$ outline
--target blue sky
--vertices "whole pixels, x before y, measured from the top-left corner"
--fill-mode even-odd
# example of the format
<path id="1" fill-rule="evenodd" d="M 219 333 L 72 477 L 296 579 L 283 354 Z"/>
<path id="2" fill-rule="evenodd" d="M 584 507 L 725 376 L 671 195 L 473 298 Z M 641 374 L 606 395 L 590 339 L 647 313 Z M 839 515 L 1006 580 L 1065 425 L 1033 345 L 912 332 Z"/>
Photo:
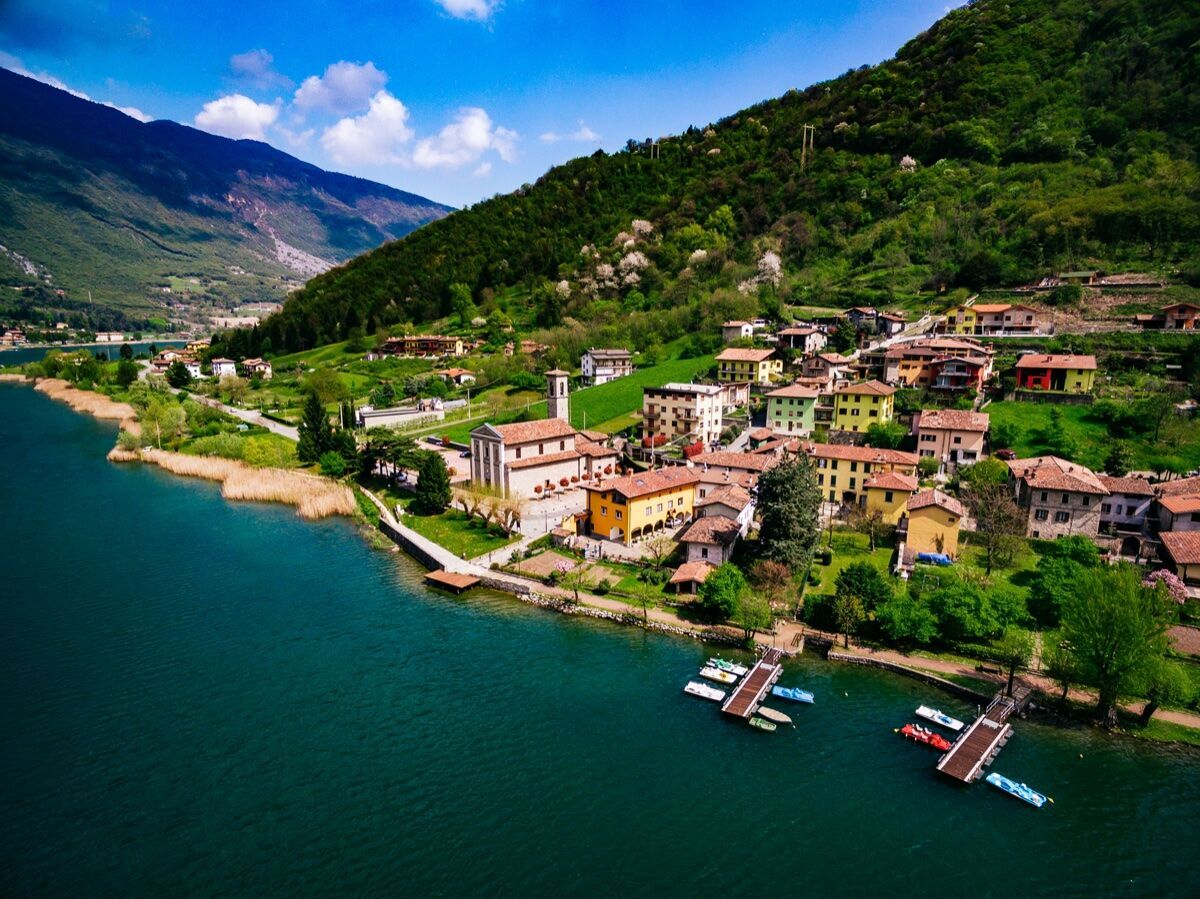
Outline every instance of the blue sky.
<path id="1" fill-rule="evenodd" d="M 946 0 L 896 0 L 887 3 L 742 0 L 721 3 L 702 0 L 398 0 L 345 3 L 311 0 L 172 0 L 0 0 L 0 63 L 142 117 L 167 118 L 228 136 L 260 139 L 322 167 L 367 177 L 455 205 L 464 205 L 535 179 L 552 165 L 601 148 L 616 150 L 629 138 L 656 136 L 710 123 L 751 103 L 885 59 L 946 12 Z"/>

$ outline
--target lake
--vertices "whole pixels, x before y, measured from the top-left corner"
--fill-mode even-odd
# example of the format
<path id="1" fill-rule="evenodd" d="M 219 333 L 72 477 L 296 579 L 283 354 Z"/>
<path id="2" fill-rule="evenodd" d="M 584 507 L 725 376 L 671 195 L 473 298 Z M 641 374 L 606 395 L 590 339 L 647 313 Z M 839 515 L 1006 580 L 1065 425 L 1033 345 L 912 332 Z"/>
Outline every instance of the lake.
<path id="1" fill-rule="evenodd" d="M 1200 824 L 1197 753 L 1021 721 L 994 768 L 1053 796 L 1056 804 L 1037 811 L 981 783 L 965 788 L 935 774 L 936 753 L 893 734 L 924 701 L 966 718 L 974 709 L 900 676 L 806 658 L 789 663 L 782 683 L 814 689 L 817 705 L 787 707 L 799 726 L 768 735 L 722 719 L 715 705 L 680 692 L 708 653 L 702 645 L 599 622 L 567 618 L 481 591 L 457 599 L 425 589 L 420 568 L 402 556 L 371 549 L 348 521 L 301 522 L 289 507 L 225 503 L 217 485 L 104 461 L 115 431 L 21 386 L 0 384 L 0 545 L 4 564 L 0 606 L 0 894 L 7 896 L 150 895 L 739 895 L 771 891 L 819 895 L 1196 896 L 1200 883 L 1192 852 Z"/>

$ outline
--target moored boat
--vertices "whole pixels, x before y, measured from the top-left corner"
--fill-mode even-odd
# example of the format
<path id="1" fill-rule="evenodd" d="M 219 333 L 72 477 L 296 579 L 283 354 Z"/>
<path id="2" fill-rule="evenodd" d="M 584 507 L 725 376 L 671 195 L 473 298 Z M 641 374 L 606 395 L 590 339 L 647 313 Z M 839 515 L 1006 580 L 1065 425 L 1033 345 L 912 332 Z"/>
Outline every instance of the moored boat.
<path id="1" fill-rule="evenodd" d="M 755 716 L 750 718 L 748 723 L 753 727 L 762 730 L 770 732 L 777 730 L 777 725 L 760 717 Z"/>
<path id="2" fill-rule="evenodd" d="M 756 714 L 770 721 L 794 726 L 793 720 L 786 714 L 765 706 L 760 706 L 757 710 Z"/>
<path id="3" fill-rule="evenodd" d="M 1052 799 L 1034 790 L 1023 783 L 1019 783 L 997 773 L 993 772 L 986 777 L 986 781 L 999 789 L 1040 809 L 1048 801 L 1052 803 Z"/>
<path id="4" fill-rule="evenodd" d="M 729 672 L 712 667 L 706 666 L 699 671 L 700 676 L 719 683 L 728 684 L 732 684 L 737 681 L 737 677 Z"/>
<path id="5" fill-rule="evenodd" d="M 939 709 L 935 709 L 922 705 L 917 708 L 915 713 L 919 716 L 952 730 L 957 732 L 962 730 L 964 726 L 963 722 L 944 713 Z"/>
<path id="6" fill-rule="evenodd" d="M 722 701 L 726 696 L 726 691 L 718 689 L 698 681 L 691 681 L 685 686 L 684 691 L 688 694 L 715 701 Z"/>
<path id="7" fill-rule="evenodd" d="M 896 731 L 907 738 L 929 746 L 943 752 L 948 751 L 952 745 L 947 739 L 929 729 L 916 724 L 909 723 Z"/>
<path id="8" fill-rule="evenodd" d="M 728 671 L 738 677 L 745 676 L 749 670 L 746 666 L 741 665 L 735 662 L 718 657 L 708 659 L 707 665 L 724 671 Z"/>
<path id="9" fill-rule="evenodd" d="M 798 688 L 790 688 L 778 686 L 773 686 L 771 692 L 774 696 L 785 699 L 810 704 L 814 704 L 814 693 Z"/>

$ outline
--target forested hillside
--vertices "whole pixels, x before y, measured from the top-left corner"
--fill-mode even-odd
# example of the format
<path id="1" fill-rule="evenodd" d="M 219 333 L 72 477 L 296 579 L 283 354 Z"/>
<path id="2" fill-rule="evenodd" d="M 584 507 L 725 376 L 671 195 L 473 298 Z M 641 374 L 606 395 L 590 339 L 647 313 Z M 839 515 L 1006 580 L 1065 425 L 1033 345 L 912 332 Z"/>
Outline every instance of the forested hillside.
<path id="1" fill-rule="evenodd" d="M 531 292 L 542 323 L 659 309 L 677 310 L 703 301 L 721 311 L 747 295 L 834 305 L 912 300 L 951 288 L 1010 285 L 1069 267 L 1195 272 L 1200 231 L 1200 188 L 1195 151 L 1200 134 L 1200 3 L 1165 0 L 982 0 L 950 13 L 887 62 L 751 107 L 713 125 L 661 140 L 656 153 L 633 141 L 620 153 L 582 158 L 554 168 L 535 184 L 462 211 L 313 279 L 255 334 L 278 347 L 306 348 L 350 333 L 437 318 L 451 310 L 451 284 L 465 283 L 486 314 L 513 285 Z M 803 126 L 814 126 L 814 150 L 804 157 Z"/>

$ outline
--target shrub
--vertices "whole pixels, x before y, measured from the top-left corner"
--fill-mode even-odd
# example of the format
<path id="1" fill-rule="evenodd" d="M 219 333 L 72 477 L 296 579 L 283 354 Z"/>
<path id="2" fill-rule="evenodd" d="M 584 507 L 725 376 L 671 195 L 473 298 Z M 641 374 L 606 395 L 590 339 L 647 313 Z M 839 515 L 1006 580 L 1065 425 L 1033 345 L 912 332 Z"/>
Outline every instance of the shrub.
<path id="1" fill-rule="evenodd" d="M 606 579 L 601 581 L 593 588 L 593 592 L 597 595 L 602 596 L 606 595 L 612 590 L 612 585 L 609 580 Z"/>
<path id="2" fill-rule="evenodd" d="M 290 441 L 286 442 L 266 435 L 258 435 L 245 438 L 243 459 L 247 464 L 257 467 L 264 467 L 287 468 L 295 466 L 297 462 L 295 447 Z"/>
<path id="3" fill-rule="evenodd" d="M 320 470 L 322 474 L 330 477 L 339 478 L 345 474 L 346 466 L 345 461 L 339 453 L 330 451 L 322 454 L 319 459 Z"/>
<path id="4" fill-rule="evenodd" d="M 236 434 L 218 432 L 207 436 L 203 436 L 194 440 L 189 449 L 195 455 L 214 456 L 230 459 L 244 459 L 245 439 Z"/>

